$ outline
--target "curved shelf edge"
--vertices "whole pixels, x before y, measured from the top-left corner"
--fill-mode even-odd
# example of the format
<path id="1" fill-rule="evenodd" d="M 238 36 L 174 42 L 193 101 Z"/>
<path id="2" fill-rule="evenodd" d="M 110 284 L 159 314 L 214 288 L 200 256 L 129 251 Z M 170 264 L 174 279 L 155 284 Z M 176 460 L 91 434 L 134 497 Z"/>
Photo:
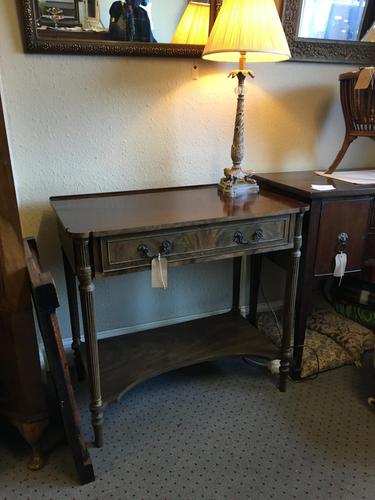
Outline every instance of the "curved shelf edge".
<path id="1" fill-rule="evenodd" d="M 261 333 L 238 313 L 228 313 L 160 328 L 105 339 L 98 342 L 99 346 L 100 373 L 101 379 L 103 402 L 105 406 L 122 398 L 129 390 L 151 378 L 178 369 L 205 362 L 231 357 L 256 356 L 271 360 L 280 357 L 280 349 L 272 343 L 270 339 Z"/>

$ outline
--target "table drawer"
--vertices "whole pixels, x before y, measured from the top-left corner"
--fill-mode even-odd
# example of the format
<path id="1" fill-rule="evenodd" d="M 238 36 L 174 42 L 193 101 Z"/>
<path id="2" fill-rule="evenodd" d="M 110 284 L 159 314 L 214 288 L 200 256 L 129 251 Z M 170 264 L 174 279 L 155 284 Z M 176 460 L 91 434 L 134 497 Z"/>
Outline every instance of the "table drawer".
<path id="1" fill-rule="evenodd" d="M 271 246 L 279 247 L 287 244 L 291 241 L 290 228 L 290 215 L 276 218 L 257 220 L 257 221 L 219 225 L 212 225 L 208 228 L 201 227 L 176 230 L 164 232 L 130 235 L 115 237 L 105 237 L 100 240 L 101 264 L 103 272 L 109 272 L 147 267 L 150 263 L 150 258 L 160 252 L 167 254 L 168 261 L 173 262 L 189 261 L 215 255 L 222 255 L 254 249 L 261 251 L 262 247 L 266 247 L 268 252 Z"/>

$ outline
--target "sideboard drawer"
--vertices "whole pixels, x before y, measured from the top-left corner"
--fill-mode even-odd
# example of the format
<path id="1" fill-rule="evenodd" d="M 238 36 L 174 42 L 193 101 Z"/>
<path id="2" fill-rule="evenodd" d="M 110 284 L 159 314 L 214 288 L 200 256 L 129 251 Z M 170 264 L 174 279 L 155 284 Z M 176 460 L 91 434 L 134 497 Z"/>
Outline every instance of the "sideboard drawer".
<path id="1" fill-rule="evenodd" d="M 228 253 L 242 252 L 256 248 L 260 251 L 264 246 L 269 250 L 273 246 L 278 247 L 287 245 L 291 241 L 290 230 L 290 217 L 284 216 L 271 219 L 264 219 L 250 222 L 216 225 L 212 225 L 208 228 L 200 227 L 163 232 L 110 237 L 104 237 L 100 239 L 101 267 L 104 272 L 112 272 L 129 269 L 144 268 L 150 265 L 150 257 L 158 255 L 162 248 L 168 248 L 168 261 L 173 262 L 187 261 L 202 258 L 206 256 L 221 255 Z"/>
<path id="2" fill-rule="evenodd" d="M 335 260 L 335 256 L 339 250 L 338 238 L 341 233 L 346 233 L 348 237 L 345 249 L 348 257 L 347 271 L 353 271 L 360 270 L 365 256 L 366 244 L 370 220 L 370 210 L 372 207 L 372 201 L 369 197 L 360 199 L 323 201 L 321 209 L 317 248 L 315 266 L 315 276 L 333 274 Z"/>

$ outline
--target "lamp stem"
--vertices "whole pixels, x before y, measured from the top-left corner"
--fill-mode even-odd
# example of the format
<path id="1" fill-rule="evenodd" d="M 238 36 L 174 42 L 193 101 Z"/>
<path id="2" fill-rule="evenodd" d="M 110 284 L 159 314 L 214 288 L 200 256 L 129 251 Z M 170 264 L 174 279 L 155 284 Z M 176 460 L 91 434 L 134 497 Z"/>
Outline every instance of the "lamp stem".
<path id="1" fill-rule="evenodd" d="M 245 100 L 244 83 L 246 75 L 240 71 L 237 73 L 238 83 L 238 89 L 237 106 L 235 124 L 232 148 L 231 149 L 231 156 L 233 163 L 231 171 L 232 176 L 239 178 L 243 176 L 241 165 L 244 155 L 244 104 Z"/>
<path id="2" fill-rule="evenodd" d="M 237 95 L 237 106 L 233 141 L 231 149 L 231 156 L 233 164 L 231 168 L 224 169 L 224 177 L 220 180 L 219 191 L 230 197 L 235 197 L 243 194 L 247 195 L 251 194 L 255 194 L 259 192 L 259 188 L 256 182 L 252 177 L 252 172 L 243 172 L 241 165 L 244 155 L 244 114 L 245 92 L 244 83 L 247 75 L 254 77 L 251 71 L 246 70 L 246 53 L 242 52 L 240 54 L 239 69 L 231 72 L 228 76 L 232 77 L 236 76 L 238 80 Z"/>

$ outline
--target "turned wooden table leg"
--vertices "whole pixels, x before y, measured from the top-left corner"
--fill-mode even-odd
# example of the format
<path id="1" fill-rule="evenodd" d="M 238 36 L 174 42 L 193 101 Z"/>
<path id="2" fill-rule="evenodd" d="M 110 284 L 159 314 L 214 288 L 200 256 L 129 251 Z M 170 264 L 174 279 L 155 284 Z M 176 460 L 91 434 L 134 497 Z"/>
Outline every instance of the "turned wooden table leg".
<path id="1" fill-rule="evenodd" d="M 75 275 L 69 261 L 63 250 L 63 260 L 65 276 L 69 307 L 70 319 L 72 334 L 72 344 L 71 346 L 74 353 L 75 363 L 79 380 L 85 380 L 85 370 L 82 361 L 80 350 L 81 339 L 80 338 L 80 332 L 79 315 L 77 291 L 76 280 Z"/>
<path id="2" fill-rule="evenodd" d="M 281 392 L 285 392 L 288 377 L 290 369 L 290 363 L 292 359 L 292 345 L 291 347 L 294 326 L 295 306 L 296 295 L 298 279 L 299 263 L 301 254 L 302 238 L 302 231 L 303 213 L 296 214 L 296 224 L 294 236 L 294 246 L 290 255 L 290 260 L 285 291 L 284 310 L 283 333 L 281 351 L 280 376 L 280 384 L 279 388 Z"/>
<path id="3" fill-rule="evenodd" d="M 103 408 L 101 392 L 99 364 L 98 345 L 96 333 L 95 310 L 95 288 L 92 277 L 92 269 L 90 263 L 89 238 L 74 240 L 76 267 L 79 285 L 83 324 L 86 347 L 88 371 L 91 400 L 90 408 L 92 423 L 95 435 L 95 443 L 96 447 L 103 447 Z"/>

